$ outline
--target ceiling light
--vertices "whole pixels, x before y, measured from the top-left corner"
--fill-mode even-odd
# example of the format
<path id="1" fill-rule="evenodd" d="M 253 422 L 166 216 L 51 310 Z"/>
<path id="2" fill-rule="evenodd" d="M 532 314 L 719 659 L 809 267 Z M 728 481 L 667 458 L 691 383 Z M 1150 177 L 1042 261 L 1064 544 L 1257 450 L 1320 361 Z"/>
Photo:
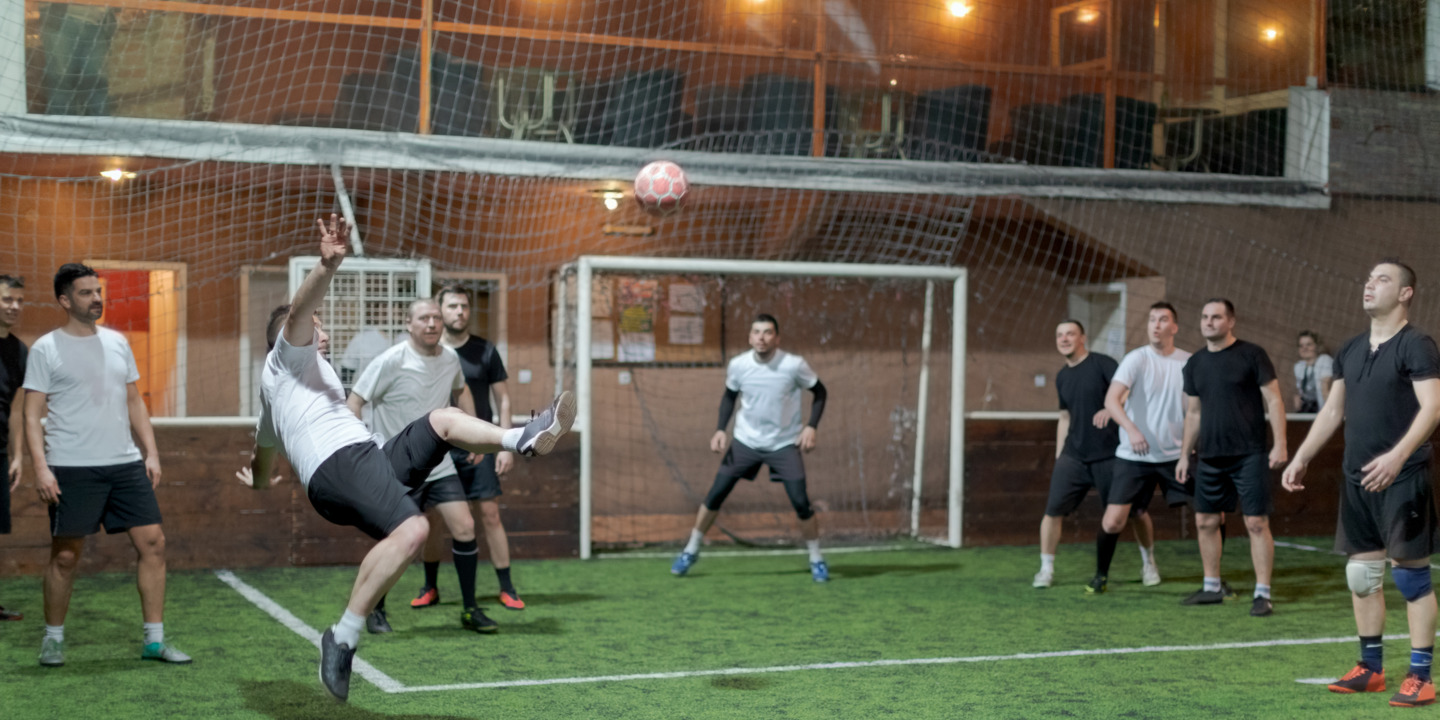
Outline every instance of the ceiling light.
<path id="1" fill-rule="evenodd" d="M 118 182 L 123 179 L 127 179 L 136 177 L 136 173 L 122 170 L 117 168 L 101 172 L 100 175 L 109 179 L 114 182 Z"/>
<path id="2" fill-rule="evenodd" d="M 1088 24 L 1093 23 L 1098 20 L 1100 15 L 1099 11 L 1093 8 L 1082 8 L 1077 11 L 1076 18 L 1077 22 Z"/>
<path id="3" fill-rule="evenodd" d="M 949 13 L 958 18 L 962 18 L 966 16 L 973 10 L 973 6 L 959 0 L 954 0 L 948 4 Z"/>

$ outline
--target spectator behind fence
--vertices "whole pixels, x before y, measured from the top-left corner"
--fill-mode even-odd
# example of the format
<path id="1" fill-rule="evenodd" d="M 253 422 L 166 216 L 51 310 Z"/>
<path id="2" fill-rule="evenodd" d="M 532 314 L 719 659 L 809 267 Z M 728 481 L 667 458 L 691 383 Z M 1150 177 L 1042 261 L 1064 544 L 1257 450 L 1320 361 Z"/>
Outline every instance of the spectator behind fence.
<path id="1" fill-rule="evenodd" d="M 1297 335 L 1297 347 L 1300 360 L 1294 365 L 1294 374 L 1298 392 L 1293 400 L 1296 412 L 1309 413 L 1319 412 L 1330 392 L 1330 388 L 1333 381 L 1333 357 L 1326 353 L 1318 334 L 1309 330 L 1304 330 Z"/>

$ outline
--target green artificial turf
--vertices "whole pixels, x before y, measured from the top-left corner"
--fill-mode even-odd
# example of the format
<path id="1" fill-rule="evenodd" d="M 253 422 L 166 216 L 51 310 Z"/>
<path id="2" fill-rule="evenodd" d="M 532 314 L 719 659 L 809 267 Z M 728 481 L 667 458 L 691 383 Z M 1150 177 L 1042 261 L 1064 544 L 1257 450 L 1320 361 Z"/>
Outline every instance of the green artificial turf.
<path id="1" fill-rule="evenodd" d="M 1035 548 L 914 549 L 830 555 L 832 583 L 811 583 L 803 556 L 703 557 L 686 579 L 670 577 L 667 558 L 517 563 L 513 575 L 530 608 L 514 613 L 493 602 L 494 577 L 482 566 L 480 584 L 486 610 L 502 624 L 500 634 L 482 637 L 459 629 L 456 580 L 449 565 L 441 569 L 442 606 L 419 611 L 407 607 L 423 577 L 418 566 L 406 573 L 389 602 L 394 635 L 364 637 L 358 655 L 406 687 L 893 660 L 1003 656 L 982 661 L 625 680 L 539 686 L 386 693 L 356 676 L 348 707 L 329 700 L 316 679 L 317 650 L 207 571 L 170 573 L 166 623 L 168 639 L 196 659 L 191 667 L 139 662 L 140 616 L 132 575 L 106 574 L 78 579 L 67 627 L 67 666 L 50 670 L 35 663 L 43 624 L 38 577 L 0 579 L 0 604 L 27 612 L 24 622 L 0 624 L 0 718 L 272 717 L 279 718 L 485 717 L 490 718 L 818 718 L 1265 717 L 1347 718 L 1388 712 L 1387 695 L 1339 696 L 1295 679 L 1338 676 L 1358 657 L 1341 557 L 1278 547 L 1274 617 L 1250 618 L 1248 545 L 1231 540 L 1224 573 L 1242 597 L 1218 607 L 1181 607 L 1178 600 L 1199 586 L 1199 557 L 1193 542 L 1161 542 L 1157 554 L 1165 583 L 1150 589 L 1139 584 L 1139 557 L 1132 544 L 1121 545 L 1107 595 L 1085 595 L 1094 552 L 1082 544 L 1061 548 L 1055 587 L 1039 591 L 1029 586 L 1038 564 Z M 238 569 L 237 576 L 317 630 L 335 621 L 353 580 L 354 568 Z M 1037 658 L 1007 656 L 1071 650 L 1181 646 L 1331 637 L 1353 639 L 1332 644 Z M 1386 643 L 1391 689 L 1396 689 L 1409 655 L 1405 639 Z M 1390 633 L 1405 633 L 1403 601 L 1389 587 Z"/>

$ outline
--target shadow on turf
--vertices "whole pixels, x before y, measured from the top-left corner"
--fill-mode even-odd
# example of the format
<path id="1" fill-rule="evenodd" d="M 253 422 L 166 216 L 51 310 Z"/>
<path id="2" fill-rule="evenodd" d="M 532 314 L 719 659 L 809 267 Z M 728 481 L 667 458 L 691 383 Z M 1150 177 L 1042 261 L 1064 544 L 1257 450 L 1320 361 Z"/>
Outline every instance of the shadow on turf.
<path id="1" fill-rule="evenodd" d="M 716 677 L 710 681 L 710 685 L 718 689 L 741 690 L 752 691 L 766 689 L 773 683 L 767 677 L 747 676 Z"/>
<path id="2" fill-rule="evenodd" d="M 1343 568 L 1300 567 L 1296 568 L 1277 568 L 1273 571 L 1272 586 L 1280 598 L 1290 601 L 1346 592 Z M 1240 595 L 1248 597 L 1254 586 L 1254 574 L 1246 574 L 1225 577 Z M 1201 575 L 1164 575 L 1164 584 L 1185 587 L 1194 586 L 1198 589 L 1204 579 Z"/>
<path id="3" fill-rule="evenodd" d="M 866 565 L 846 564 L 830 567 L 831 578 L 860 579 L 883 575 L 910 576 L 957 571 L 961 569 L 961 563 L 952 562 L 950 563 L 934 563 L 922 565 L 896 565 L 874 564 Z M 783 570 L 739 572 L 733 574 L 758 576 L 767 575 L 810 575 L 809 566 L 801 566 L 797 568 Z"/>
<path id="4" fill-rule="evenodd" d="M 277 720 L 376 720 L 383 718 L 399 720 L 429 718 L 457 718 L 453 716 L 425 715 L 386 715 L 340 703 L 326 693 L 319 685 L 288 681 L 242 681 L 239 685 L 245 708 Z"/>
<path id="5" fill-rule="evenodd" d="M 526 593 L 521 596 L 529 606 L 571 605 L 605 599 L 603 595 L 584 593 Z M 423 611 L 437 608 L 448 608 L 460 609 L 461 605 L 459 601 L 445 600 L 438 604 L 417 609 Z M 492 596 L 478 598 L 482 606 L 488 612 L 492 609 L 502 609 Z"/>
<path id="6" fill-rule="evenodd" d="M 146 663 L 136 658 L 117 658 L 104 660 L 78 661 L 71 659 L 62 667 L 57 668 L 43 667 L 37 664 L 24 666 L 12 671 L 18 674 L 40 678 L 59 675 L 72 676 L 81 676 L 104 675 L 131 670 L 147 665 L 159 663 Z"/>
<path id="7" fill-rule="evenodd" d="M 565 635 L 561 620 L 557 618 L 541 618 L 531 621 L 507 621 L 509 615 L 501 615 L 487 612 L 500 624 L 499 633 L 509 635 Z M 467 632 L 459 625 L 458 620 L 455 624 L 439 627 L 429 627 L 401 630 L 406 634 L 412 634 L 439 637 L 446 637 Z"/>

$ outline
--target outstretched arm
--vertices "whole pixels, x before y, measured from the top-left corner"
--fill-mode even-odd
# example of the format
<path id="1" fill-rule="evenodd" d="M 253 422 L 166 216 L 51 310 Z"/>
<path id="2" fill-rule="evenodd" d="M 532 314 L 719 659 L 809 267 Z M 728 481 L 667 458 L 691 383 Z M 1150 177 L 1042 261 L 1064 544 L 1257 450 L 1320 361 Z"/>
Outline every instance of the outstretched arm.
<path id="1" fill-rule="evenodd" d="M 339 267 L 348 252 L 349 225 L 346 220 L 332 213 L 328 225 L 320 218 L 316 222 L 319 233 L 321 259 L 304 279 L 292 299 L 291 308 L 284 327 L 284 338 L 290 346 L 301 347 L 309 345 L 314 338 L 314 326 L 309 320 L 320 307 L 335 272 Z M 296 323 L 297 318 L 305 320 Z"/>
<path id="2" fill-rule="evenodd" d="M 724 451 L 728 443 L 728 438 L 726 434 L 726 429 L 734 412 L 735 404 L 739 394 L 737 390 L 732 390 L 727 387 L 722 397 L 716 431 L 710 443 L 712 452 L 719 453 Z"/>

